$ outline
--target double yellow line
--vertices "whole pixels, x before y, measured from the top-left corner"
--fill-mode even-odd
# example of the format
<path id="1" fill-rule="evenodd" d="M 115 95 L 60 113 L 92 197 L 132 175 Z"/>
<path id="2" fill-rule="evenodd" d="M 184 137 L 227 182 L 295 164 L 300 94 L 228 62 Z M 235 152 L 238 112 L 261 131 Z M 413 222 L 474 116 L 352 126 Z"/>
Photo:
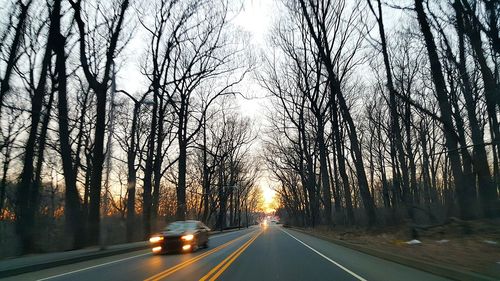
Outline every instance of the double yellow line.
<path id="1" fill-rule="evenodd" d="M 204 281 L 208 280 L 211 281 L 215 280 L 234 262 L 258 237 L 262 232 L 263 231 L 259 231 L 257 234 L 239 248 L 220 263 L 204 276 L 198 281 Z"/>
<path id="2" fill-rule="evenodd" d="M 247 235 L 243 235 L 215 248 L 197 256 L 193 258 L 183 262 L 177 265 L 166 270 L 144 280 L 147 281 L 153 281 L 160 280 L 189 265 L 205 257 L 222 249 L 227 247 L 233 243 L 241 239 Z"/>

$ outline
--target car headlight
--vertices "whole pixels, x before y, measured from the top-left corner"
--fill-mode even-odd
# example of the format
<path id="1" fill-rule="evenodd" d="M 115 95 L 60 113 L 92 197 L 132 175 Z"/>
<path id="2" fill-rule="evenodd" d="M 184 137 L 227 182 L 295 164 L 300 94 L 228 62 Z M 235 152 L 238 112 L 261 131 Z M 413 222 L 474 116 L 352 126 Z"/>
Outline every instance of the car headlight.
<path id="1" fill-rule="evenodd" d="M 149 241 L 151 243 L 156 243 L 161 241 L 164 240 L 164 237 L 160 236 L 154 236 L 150 238 Z"/>
<path id="2" fill-rule="evenodd" d="M 194 239 L 194 235 L 190 234 L 191 235 L 185 235 L 180 238 L 185 241 L 190 241 Z"/>

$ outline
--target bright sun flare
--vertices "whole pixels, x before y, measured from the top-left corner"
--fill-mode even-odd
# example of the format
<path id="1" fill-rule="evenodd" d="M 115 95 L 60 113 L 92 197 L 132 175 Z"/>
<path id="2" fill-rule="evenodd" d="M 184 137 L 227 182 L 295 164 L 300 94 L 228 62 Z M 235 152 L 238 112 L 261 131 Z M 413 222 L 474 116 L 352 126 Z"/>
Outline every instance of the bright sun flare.
<path id="1" fill-rule="evenodd" d="M 266 213 L 271 213 L 275 211 L 276 204 L 275 197 L 275 191 L 273 190 L 269 187 L 264 187 L 263 189 L 262 187 L 263 195 L 263 208 Z"/>

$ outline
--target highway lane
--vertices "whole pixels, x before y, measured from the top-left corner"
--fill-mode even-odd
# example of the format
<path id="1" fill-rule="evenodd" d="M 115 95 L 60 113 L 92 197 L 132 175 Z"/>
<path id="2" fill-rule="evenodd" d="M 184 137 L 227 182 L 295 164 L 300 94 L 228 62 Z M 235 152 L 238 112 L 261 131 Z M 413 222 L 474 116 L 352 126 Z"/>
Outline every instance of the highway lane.
<path id="1" fill-rule="evenodd" d="M 337 281 L 348 280 L 411 281 L 441 281 L 447 279 L 368 255 L 357 251 L 351 250 L 299 232 L 277 226 L 269 226 L 263 233 L 217 280 L 290 280 L 333 280 Z"/>
<path id="2" fill-rule="evenodd" d="M 257 227 L 215 236 L 210 239 L 210 247 L 195 253 L 157 256 L 142 251 L 51 269 L 20 275 L 7 280 L 138 280 L 243 280 L 340 280 L 346 280 L 415 281 L 420 280 L 439 281 L 447 279 L 348 249 L 311 236 L 275 225 L 263 228 Z"/>
<path id="3" fill-rule="evenodd" d="M 64 266 L 47 269 L 15 276 L 1 280 L 51 280 L 55 281 L 66 280 L 143 280 L 167 269 L 192 259 L 236 239 L 241 238 L 227 247 L 226 251 L 234 250 L 231 246 L 236 247 L 238 243 L 242 244 L 241 240 L 249 237 L 249 235 L 260 229 L 257 226 L 242 230 L 214 235 L 210 238 L 209 249 L 201 249 L 195 253 L 162 255 L 153 255 L 150 250 L 144 250 L 87 261 Z"/>

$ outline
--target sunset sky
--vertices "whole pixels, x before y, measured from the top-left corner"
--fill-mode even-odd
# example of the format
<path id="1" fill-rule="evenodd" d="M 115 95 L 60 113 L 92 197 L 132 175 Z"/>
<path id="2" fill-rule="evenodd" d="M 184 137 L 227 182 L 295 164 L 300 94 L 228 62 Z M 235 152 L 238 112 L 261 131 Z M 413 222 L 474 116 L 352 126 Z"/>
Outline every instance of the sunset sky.
<path id="1" fill-rule="evenodd" d="M 268 0 L 241 0 L 241 10 L 231 19 L 233 24 L 249 34 L 252 52 L 259 58 L 263 52 L 268 51 L 270 47 L 267 45 L 268 33 L 276 19 L 275 14 L 278 5 L 276 1 Z M 126 47 L 122 55 L 128 58 L 124 62 L 120 67 L 117 74 L 117 84 L 119 89 L 125 89 L 133 93 L 141 92 L 148 81 L 143 81 L 144 77 L 140 72 L 139 67 L 139 63 L 142 58 L 141 52 L 144 50 L 144 39 L 148 36 L 139 29 L 135 35 Z M 242 115 L 251 119 L 254 124 L 254 128 L 258 133 L 265 125 L 265 117 L 266 105 L 269 101 L 265 97 L 265 92 L 255 79 L 255 73 L 259 72 L 258 63 L 254 73 L 251 73 L 245 77 L 247 78 L 238 86 L 245 91 L 241 93 L 246 97 L 236 96 L 237 105 Z M 258 182 L 258 186 L 262 189 L 263 201 L 265 205 L 264 209 L 271 211 L 271 206 L 274 205 L 274 192 L 271 186 L 274 184 L 264 170 L 261 177 Z M 257 139 L 252 147 L 254 156 L 260 154 L 260 139 Z"/>
<path id="2" fill-rule="evenodd" d="M 276 2 L 269 0 L 244 0 L 242 11 L 234 18 L 234 24 L 238 25 L 244 30 L 250 33 L 252 41 L 251 43 L 261 51 L 267 49 L 266 42 L 266 38 L 271 27 L 274 21 L 273 13 L 276 9 Z M 262 125 L 262 113 L 265 109 L 265 94 L 263 90 L 254 79 L 252 76 L 244 82 L 249 85 L 248 89 L 251 89 L 251 93 L 252 99 L 247 99 L 239 98 L 239 105 L 243 114 L 255 120 L 256 125 Z M 263 192 L 263 209 L 267 212 L 272 212 L 276 206 L 275 197 L 275 193 L 272 188 L 273 182 L 267 177 L 267 173 L 264 172 L 261 179 L 259 181 L 259 185 Z M 255 146 L 255 153 L 259 153 L 259 140 Z"/>

